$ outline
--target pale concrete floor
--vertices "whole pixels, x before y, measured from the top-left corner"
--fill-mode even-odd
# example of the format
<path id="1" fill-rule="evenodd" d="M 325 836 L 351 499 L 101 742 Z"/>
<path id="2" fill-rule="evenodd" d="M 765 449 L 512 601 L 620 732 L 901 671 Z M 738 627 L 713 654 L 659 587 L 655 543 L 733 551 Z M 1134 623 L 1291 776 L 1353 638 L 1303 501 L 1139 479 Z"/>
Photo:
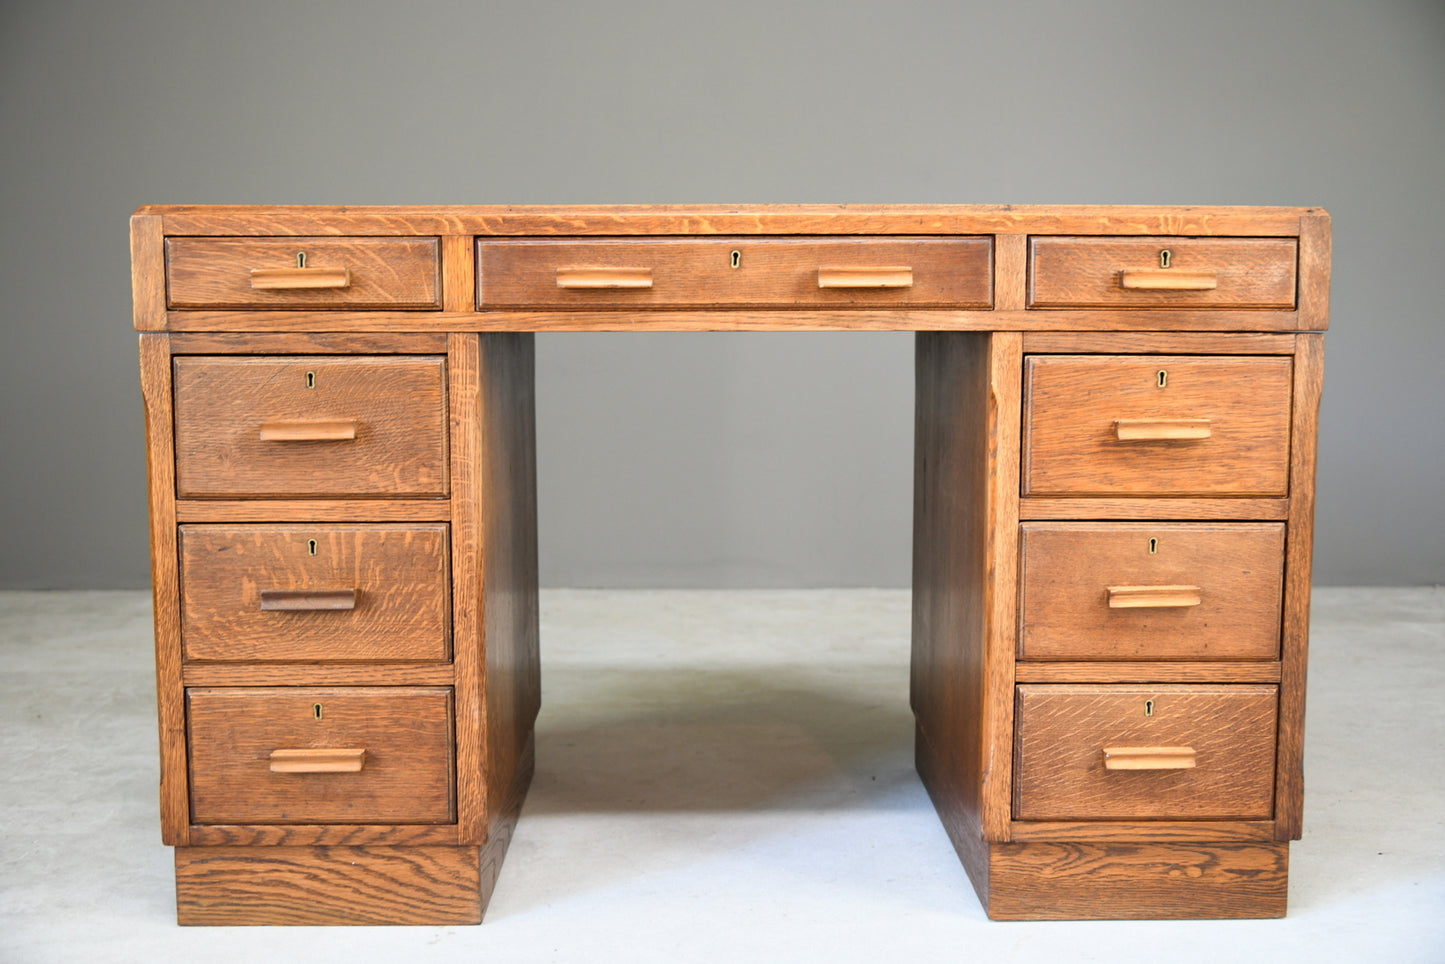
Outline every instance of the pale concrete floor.
<path id="1" fill-rule="evenodd" d="M 675 961 L 1264 960 L 1439 962 L 1445 953 L 1445 590 L 1334 589 L 1316 595 L 1308 722 L 1306 836 L 1293 850 L 1290 917 L 1278 921 L 1007 924 L 987 922 L 912 769 L 907 687 L 909 600 L 907 591 L 691 592 L 553 591 L 543 597 L 544 709 L 539 723 L 537 775 L 485 924 L 475 928 L 177 928 L 169 852 L 158 840 L 149 597 L 140 593 L 0 593 L 0 804 L 0 961 L 307 960 Z"/>

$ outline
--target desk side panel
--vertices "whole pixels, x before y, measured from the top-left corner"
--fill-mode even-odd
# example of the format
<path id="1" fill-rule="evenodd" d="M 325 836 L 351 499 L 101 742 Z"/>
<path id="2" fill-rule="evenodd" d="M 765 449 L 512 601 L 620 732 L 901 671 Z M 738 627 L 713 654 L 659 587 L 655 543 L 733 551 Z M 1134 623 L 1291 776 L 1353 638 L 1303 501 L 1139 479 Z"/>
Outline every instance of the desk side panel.
<path id="1" fill-rule="evenodd" d="M 485 558 L 483 605 L 485 625 L 486 731 L 488 840 L 509 835 L 531 772 L 531 738 L 540 703 L 535 414 L 535 336 L 530 333 L 492 333 L 480 335 L 482 459 L 481 471 L 481 517 Z"/>
<path id="2" fill-rule="evenodd" d="M 1000 553 L 995 530 L 1000 524 L 996 502 L 999 419 L 995 409 L 999 396 L 1017 395 L 1017 386 L 997 385 L 998 335 L 966 333 L 919 333 L 916 343 L 916 398 L 913 628 L 911 700 L 918 726 L 918 769 L 981 897 L 987 887 L 985 839 L 993 839 L 988 783 L 1001 780 L 1006 788 L 1008 719 L 998 718 L 997 680 L 1004 668 L 1011 688 L 1011 665 L 999 668 L 990 635 L 1001 600 L 993 561 Z M 1001 731 L 1006 750 L 1000 757 L 992 750 Z"/>

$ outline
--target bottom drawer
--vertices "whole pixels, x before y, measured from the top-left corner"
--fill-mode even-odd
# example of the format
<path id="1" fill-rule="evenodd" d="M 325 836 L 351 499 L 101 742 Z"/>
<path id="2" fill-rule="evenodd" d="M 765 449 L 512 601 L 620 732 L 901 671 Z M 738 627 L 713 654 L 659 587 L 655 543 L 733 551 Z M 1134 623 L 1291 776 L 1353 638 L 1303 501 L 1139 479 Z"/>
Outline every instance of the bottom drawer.
<path id="1" fill-rule="evenodd" d="M 1132 819 L 1269 819 L 1273 812 L 1278 687 L 1271 685 L 1089 685 L 1033 684 L 1016 687 L 1014 816 L 1023 820 Z"/>
<path id="2" fill-rule="evenodd" d="M 187 690 L 187 704 L 192 823 L 200 824 L 440 824 L 454 821 L 452 742 L 452 691 L 444 687 L 199 688 Z"/>

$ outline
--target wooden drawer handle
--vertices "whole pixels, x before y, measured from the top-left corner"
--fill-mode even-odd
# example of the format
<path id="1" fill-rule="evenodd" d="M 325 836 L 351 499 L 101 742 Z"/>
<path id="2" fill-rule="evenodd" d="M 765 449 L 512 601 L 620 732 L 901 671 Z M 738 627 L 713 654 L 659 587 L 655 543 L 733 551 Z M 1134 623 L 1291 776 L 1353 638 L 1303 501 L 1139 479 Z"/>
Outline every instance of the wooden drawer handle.
<path id="1" fill-rule="evenodd" d="M 1120 441 L 1164 441 L 1209 439 L 1212 433 L 1210 419 L 1128 419 L 1114 421 L 1115 438 Z"/>
<path id="2" fill-rule="evenodd" d="M 265 611 L 290 612 L 333 611 L 355 610 L 358 592 L 355 588 L 341 589 L 261 589 L 260 594 L 260 610 Z"/>
<path id="3" fill-rule="evenodd" d="M 340 289 L 349 287 L 351 280 L 350 271 L 346 268 L 329 269 L 331 268 L 290 267 L 275 269 L 253 269 L 250 273 L 251 289 L 256 290 Z"/>
<path id="4" fill-rule="evenodd" d="M 329 420 L 327 421 L 280 421 L 263 423 L 259 430 L 260 441 L 330 441 L 353 440 L 357 437 L 357 422 L 349 420 Z"/>
<path id="5" fill-rule="evenodd" d="M 913 275 L 911 266 L 863 266 L 859 267 L 819 267 L 818 272 L 818 287 L 855 289 L 862 288 L 904 288 L 913 286 Z"/>
<path id="6" fill-rule="evenodd" d="M 559 267 L 556 271 L 556 287 L 567 289 L 644 289 L 653 287 L 652 268 L 606 267 Z"/>
<path id="7" fill-rule="evenodd" d="M 1103 750 L 1106 770 L 1161 770 L 1194 768 L 1196 764 L 1196 751 L 1191 747 L 1105 747 Z"/>
<path id="8" fill-rule="evenodd" d="M 1108 608 L 1182 608 L 1200 605 L 1201 600 L 1199 587 L 1190 585 L 1166 585 L 1162 586 L 1107 586 Z"/>
<path id="9" fill-rule="evenodd" d="M 359 772 L 363 769 L 366 750 L 362 748 L 296 748 L 273 750 L 270 755 L 270 771 L 277 773 L 330 773 Z"/>
<path id="10" fill-rule="evenodd" d="M 1211 290 L 1218 288 L 1217 271 L 1183 271 L 1175 269 L 1131 269 L 1120 272 L 1120 284 L 1122 288 L 1133 290 L 1174 291 L 1188 291 Z"/>

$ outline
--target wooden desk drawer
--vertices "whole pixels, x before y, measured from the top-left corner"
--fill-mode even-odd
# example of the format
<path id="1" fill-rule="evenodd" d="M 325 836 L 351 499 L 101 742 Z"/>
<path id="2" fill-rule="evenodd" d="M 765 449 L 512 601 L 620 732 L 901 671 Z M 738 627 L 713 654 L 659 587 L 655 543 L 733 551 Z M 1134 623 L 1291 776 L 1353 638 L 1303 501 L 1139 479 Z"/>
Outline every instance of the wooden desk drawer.
<path id="1" fill-rule="evenodd" d="M 1030 240 L 1029 308 L 1099 307 L 1104 308 L 1293 308 L 1296 297 L 1297 242 L 1293 239 L 1037 237 Z"/>
<path id="2" fill-rule="evenodd" d="M 478 246 L 478 304 L 484 308 L 513 307 L 592 309 L 678 306 L 799 307 L 947 306 L 988 309 L 992 303 L 992 244 L 989 238 L 894 238 L 841 239 L 755 238 L 565 241 L 539 240 L 479 241 Z"/>
<path id="3" fill-rule="evenodd" d="M 1266 819 L 1273 816 L 1277 691 L 1274 685 L 1074 685 L 1034 684 L 1017 686 L 1014 809 L 1017 820 L 1104 819 Z"/>
<path id="4" fill-rule="evenodd" d="M 439 308 L 439 247 L 437 239 L 345 238 L 170 238 L 166 243 L 168 305 L 173 308 Z"/>
<path id="5" fill-rule="evenodd" d="M 361 525 L 185 525 L 180 527 L 183 656 L 188 660 L 247 661 L 446 660 L 450 654 L 450 600 L 447 526 L 443 524 Z"/>
<path id="6" fill-rule="evenodd" d="M 207 688 L 187 690 L 192 821 L 199 824 L 393 823 L 434 824 L 454 821 L 451 743 L 453 701 L 449 687 L 316 688 Z"/>
<path id="7" fill-rule="evenodd" d="M 1284 558 L 1283 523 L 1202 523 L 1030 522 L 1020 526 L 1020 659 L 1098 660 L 1185 659 L 1210 660 L 1278 659 Z"/>
<path id="8" fill-rule="evenodd" d="M 177 488 L 180 498 L 271 496 L 334 497 L 440 497 L 447 493 L 447 405 L 443 356 L 376 356 L 216 357 L 194 356 L 174 359 Z"/>
<path id="9" fill-rule="evenodd" d="M 1287 494 L 1291 411 L 1292 359 L 1283 357 L 1101 356 L 1028 356 L 1025 365 L 1022 491 L 1023 495 L 1278 496 Z"/>

